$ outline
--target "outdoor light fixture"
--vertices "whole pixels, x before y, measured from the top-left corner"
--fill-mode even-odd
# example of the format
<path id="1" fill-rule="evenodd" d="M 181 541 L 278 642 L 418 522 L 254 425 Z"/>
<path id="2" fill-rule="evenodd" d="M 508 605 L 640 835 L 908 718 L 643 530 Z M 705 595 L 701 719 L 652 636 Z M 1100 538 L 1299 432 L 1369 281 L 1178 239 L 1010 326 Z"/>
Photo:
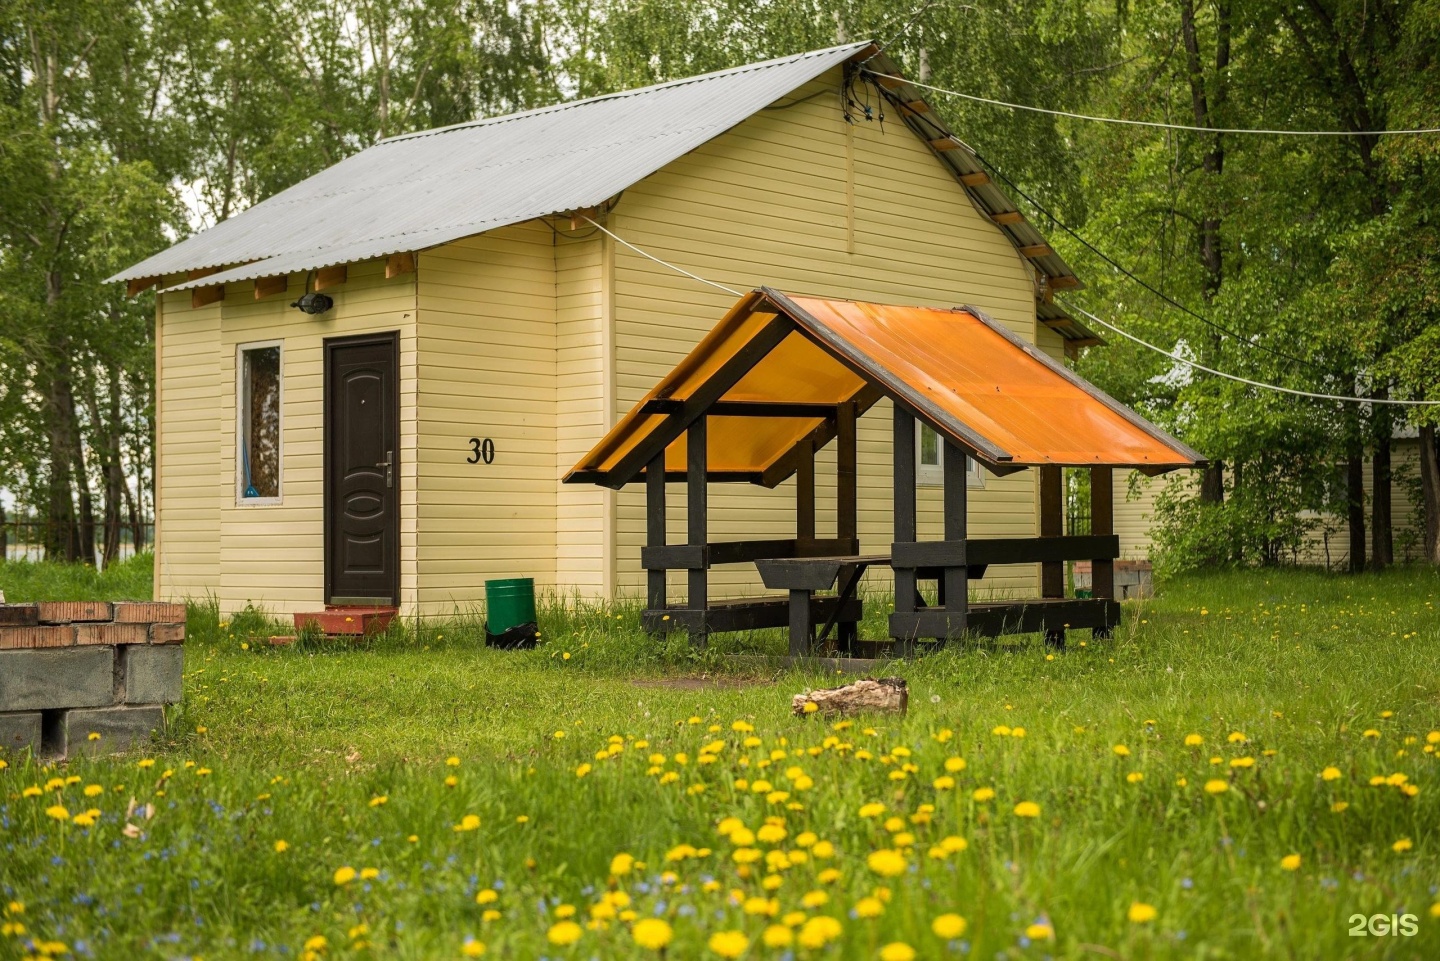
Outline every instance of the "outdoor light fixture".
<path id="1" fill-rule="evenodd" d="M 307 314 L 314 315 L 321 314 L 331 309 L 335 303 L 331 297 L 322 293 L 314 292 L 307 292 L 290 305 Z"/>

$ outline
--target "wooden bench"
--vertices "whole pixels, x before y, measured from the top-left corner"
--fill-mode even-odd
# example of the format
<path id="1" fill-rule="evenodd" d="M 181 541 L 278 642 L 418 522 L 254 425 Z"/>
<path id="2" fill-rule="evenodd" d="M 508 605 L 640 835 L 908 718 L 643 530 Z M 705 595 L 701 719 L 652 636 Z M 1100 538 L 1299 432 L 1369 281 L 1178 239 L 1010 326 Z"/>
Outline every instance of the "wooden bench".
<path id="1" fill-rule="evenodd" d="M 916 580 L 935 580 L 939 583 L 938 609 L 929 609 L 917 591 L 914 612 L 902 615 L 906 634 L 895 633 L 896 620 L 892 617 L 892 633 L 901 654 L 910 650 L 918 638 L 927 637 L 942 640 L 965 630 L 988 637 L 1016 633 L 1045 633 L 1050 641 L 1071 629 L 1089 629 L 1105 632 L 1119 622 L 1119 603 L 1111 598 L 1044 597 L 1005 602 L 968 603 L 960 613 L 946 608 L 944 565 L 920 566 L 917 562 L 913 568 Z M 788 592 L 789 649 L 791 656 L 807 656 L 825 643 L 836 620 L 831 614 L 817 633 L 818 603 L 834 599 L 846 613 L 865 571 L 873 565 L 892 565 L 891 554 L 851 555 L 757 559 L 756 565 L 766 588 Z M 1044 562 L 1070 554 L 1102 556 L 1119 548 L 1113 537 L 1090 537 L 969 539 L 964 543 L 966 582 L 982 578 L 990 565 Z M 942 542 L 931 548 L 932 541 L 905 545 L 906 553 L 920 557 L 933 552 L 938 559 L 947 553 Z M 854 653 L 858 638 L 846 631 L 839 638 L 841 652 Z M 834 596 L 815 597 L 816 591 L 838 590 Z"/>

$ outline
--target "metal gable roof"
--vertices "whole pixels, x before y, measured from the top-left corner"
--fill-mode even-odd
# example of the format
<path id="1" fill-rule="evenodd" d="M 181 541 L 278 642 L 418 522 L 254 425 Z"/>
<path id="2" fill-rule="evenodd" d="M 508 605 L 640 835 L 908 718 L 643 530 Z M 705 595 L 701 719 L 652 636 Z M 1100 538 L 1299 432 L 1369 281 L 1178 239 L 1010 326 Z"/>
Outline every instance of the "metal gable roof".
<path id="1" fill-rule="evenodd" d="M 597 205 L 871 45 L 867 40 L 640 89 L 387 139 L 110 278 L 129 281 L 239 264 L 245 265 L 205 278 L 208 283 L 258 278 L 421 249 L 538 217 Z"/>

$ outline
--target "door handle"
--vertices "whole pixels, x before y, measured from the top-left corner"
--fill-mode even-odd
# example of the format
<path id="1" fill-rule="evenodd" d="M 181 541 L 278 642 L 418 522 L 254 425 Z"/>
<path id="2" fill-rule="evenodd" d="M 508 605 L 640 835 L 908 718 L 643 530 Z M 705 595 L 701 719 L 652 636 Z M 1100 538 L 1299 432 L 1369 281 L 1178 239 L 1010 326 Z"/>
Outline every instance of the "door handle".
<path id="1" fill-rule="evenodd" d="M 376 463 L 375 467 L 380 467 L 385 469 L 385 479 L 387 488 L 393 487 L 393 450 L 387 450 L 385 461 Z"/>

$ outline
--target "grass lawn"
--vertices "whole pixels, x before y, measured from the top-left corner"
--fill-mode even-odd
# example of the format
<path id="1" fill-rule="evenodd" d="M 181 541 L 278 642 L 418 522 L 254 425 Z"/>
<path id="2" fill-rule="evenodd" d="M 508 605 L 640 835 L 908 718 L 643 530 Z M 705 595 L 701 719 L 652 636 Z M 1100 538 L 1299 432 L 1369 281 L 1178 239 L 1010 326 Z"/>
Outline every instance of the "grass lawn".
<path id="1" fill-rule="evenodd" d="M 364 647 L 312 644 L 277 650 L 249 641 L 264 625 L 251 614 L 223 622 L 204 606 L 192 608 L 186 695 L 164 740 L 141 754 L 47 766 L 11 754 L 0 785 L 0 959 L 55 941 L 77 956 L 111 957 L 647 958 L 666 939 L 670 958 L 1421 958 L 1440 955 L 1440 575 L 1415 569 L 1353 578 L 1298 572 L 1211 575 L 1167 584 L 1159 600 L 1126 608 L 1127 622 L 1111 641 L 1074 634 L 1069 651 L 1049 657 L 1036 638 L 961 646 L 883 670 L 909 679 L 910 715 L 837 722 L 789 716 L 790 695 L 837 680 L 646 642 L 632 610 L 551 615 L 542 649 L 510 653 L 484 650 L 473 622 L 407 625 Z M 67 589 L 61 576 L 0 566 L 0 583 L 13 601 Z M 1415 915 L 1414 934 L 1351 934 L 1355 915 Z M 731 650 L 779 649 L 778 637 L 732 643 Z"/>

